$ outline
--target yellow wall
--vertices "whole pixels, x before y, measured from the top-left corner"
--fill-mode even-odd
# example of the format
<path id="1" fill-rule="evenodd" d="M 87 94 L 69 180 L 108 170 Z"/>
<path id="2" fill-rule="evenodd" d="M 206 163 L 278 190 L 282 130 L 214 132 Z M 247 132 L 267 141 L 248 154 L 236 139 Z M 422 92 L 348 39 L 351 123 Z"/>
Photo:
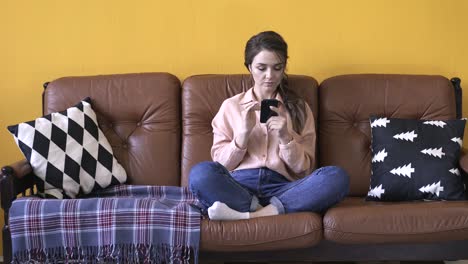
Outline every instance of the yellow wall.
<path id="1" fill-rule="evenodd" d="M 10 124 L 32 119 L 40 115 L 42 83 L 62 76 L 118 73 L 168 71 L 183 79 L 190 75 L 208 73 L 247 73 L 243 67 L 243 50 L 246 40 L 252 35 L 260 31 L 272 29 L 281 33 L 290 45 L 289 73 L 312 75 L 320 81 L 334 75 L 350 73 L 390 73 L 439 74 L 448 77 L 459 76 L 462 80 L 468 80 L 468 14 L 468 0 L 340 0 L 173 0 L 169 1 L 145 0 L 130 1 L 116 0 L 82 0 L 78 1 L 46 0 L 0 0 L 0 166 L 18 160 L 21 156 L 5 127 Z M 465 100 L 464 112 L 466 117 L 468 107 Z M 468 88 L 468 81 L 462 83 Z"/>

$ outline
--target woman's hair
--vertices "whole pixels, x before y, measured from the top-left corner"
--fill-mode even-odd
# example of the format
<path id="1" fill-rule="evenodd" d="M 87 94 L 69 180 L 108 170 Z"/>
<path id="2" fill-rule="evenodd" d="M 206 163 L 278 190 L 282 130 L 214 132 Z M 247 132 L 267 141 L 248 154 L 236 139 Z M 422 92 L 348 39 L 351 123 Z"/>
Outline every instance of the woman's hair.
<path id="1" fill-rule="evenodd" d="M 285 70 L 288 57 L 287 51 L 288 47 L 287 44 L 279 34 L 273 31 L 265 31 L 251 37 L 247 42 L 245 49 L 245 59 L 244 64 L 250 72 L 249 67 L 253 61 L 254 57 L 263 50 L 274 52 L 282 60 Z M 293 91 L 289 89 L 288 82 L 288 78 L 285 72 L 280 84 L 277 88 L 292 119 L 293 128 L 297 133 L 301 133 L 306 121 L 307 115 L 306 117 L 305 101 L 301 98 Z"/>

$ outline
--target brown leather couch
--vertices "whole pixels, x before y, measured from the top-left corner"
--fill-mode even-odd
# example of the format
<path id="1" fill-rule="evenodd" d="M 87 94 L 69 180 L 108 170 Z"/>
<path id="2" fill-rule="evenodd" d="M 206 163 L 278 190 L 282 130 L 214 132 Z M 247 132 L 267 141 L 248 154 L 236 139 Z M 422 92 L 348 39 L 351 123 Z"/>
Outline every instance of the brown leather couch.
<path id="1" fill-rule="evenodd" d="M 456 105 L 456 97 L 460 98 L 459 83 L 440 76 L 362 74 L 337 76 L 327 79 L 319 85 L 313 77 L 290 75 L 290 86 L 306 99 L 315 114 L 318 134 L 318 166 L 337 165 L 345 169 L 351 177 L 350 196 L 323 215 L 312 213 L 299 213 L 235 221 L 212 221 L 204 218 L 201 225 L 200 262 L 288 261 L 410 260 L 445 260 L 468 259 L 468 202 L 415 202 L 393 203 L 365 202 L 364 198 L 369 188 L 370 166 L 370 127 L 368 119 L 370 114 L 385 114 L 392 117 L 430 119 L 452 119 L 461 113 L 461 104 Z M 102 129 L 108 138 L 118 159 L 127 170 L 130 184 L 187 186 L 190 168 L 199 161 L 209 160 L 212 141 L 211 121 L 224 99 L 250 88 L 253 83 L 248 75 L 201 75 L 188 77 L 182 84 L 175 76 L 165 73 L 132 74 L 62 78 L 49 83 L 44 91 L 44 114 L 63 110 L 87 96 L 91 97 Z M 8 223 L 8 209 L 16 195 L 32 187 L 33 177 L 29 164 L 24 160 L 3 168 L 1 181 L 2 207 L 5 211 L 5 222 Z M 7 224 L 3 230 L 4 256 L 7 261 L 11 256 L 10 235 Z M 468 172 L 468 156 L 462 156 L 461 167 Z"/>

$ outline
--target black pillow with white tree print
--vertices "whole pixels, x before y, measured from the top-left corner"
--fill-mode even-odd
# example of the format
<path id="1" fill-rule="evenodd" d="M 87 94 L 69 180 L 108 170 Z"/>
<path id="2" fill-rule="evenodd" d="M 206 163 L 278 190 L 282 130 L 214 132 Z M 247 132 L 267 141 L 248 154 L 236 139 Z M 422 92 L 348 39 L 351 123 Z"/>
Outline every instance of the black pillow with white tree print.
<path id="1" fill-rule="evenodd" d="M 370 117 L 372 140 L 372 165 L 370 186 L 366 201 L 399 201 L 422 200 L 465 200 L 465 187 L 458 164 L 466 120 L 418 120 Z"/>

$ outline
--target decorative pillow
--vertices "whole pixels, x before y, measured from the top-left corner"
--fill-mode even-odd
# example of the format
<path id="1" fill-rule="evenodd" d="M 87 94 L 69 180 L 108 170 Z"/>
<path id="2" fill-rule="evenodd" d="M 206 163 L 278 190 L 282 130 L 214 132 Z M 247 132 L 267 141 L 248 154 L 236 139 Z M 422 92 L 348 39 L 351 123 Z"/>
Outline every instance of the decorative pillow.
<path id="1" fill-rule="evenodd" d="M 38 191 L 44 195 L 51 195 L 57 198 L 75 198 L 80 191 L 85 194 L 116 184 L 124 183 L 127 177 L 126 172 L 113 155 L 112 148 L 97 123 L 96 115 L 91 106 L 91 98 L 86 98 L 76 105 L 64 111 L 47 115 L 25 123 L 9 126 L 8 130 L 12 133 L 18 146 L 32 166 L 34 174 L 39 176 Z"/>
<path id="2" fill-rule="evenodd" d="M 366 200 L 381 201 L 435 200 L 461 200 L 465 199 L 463 181 L 458 164 L 466 120 L 451 120 L 447 121 L 431 120 L 414 120 L 390 118 L 381 118 L 371 117 L 372 149 L 372 166 L 370 188 Z"/>

